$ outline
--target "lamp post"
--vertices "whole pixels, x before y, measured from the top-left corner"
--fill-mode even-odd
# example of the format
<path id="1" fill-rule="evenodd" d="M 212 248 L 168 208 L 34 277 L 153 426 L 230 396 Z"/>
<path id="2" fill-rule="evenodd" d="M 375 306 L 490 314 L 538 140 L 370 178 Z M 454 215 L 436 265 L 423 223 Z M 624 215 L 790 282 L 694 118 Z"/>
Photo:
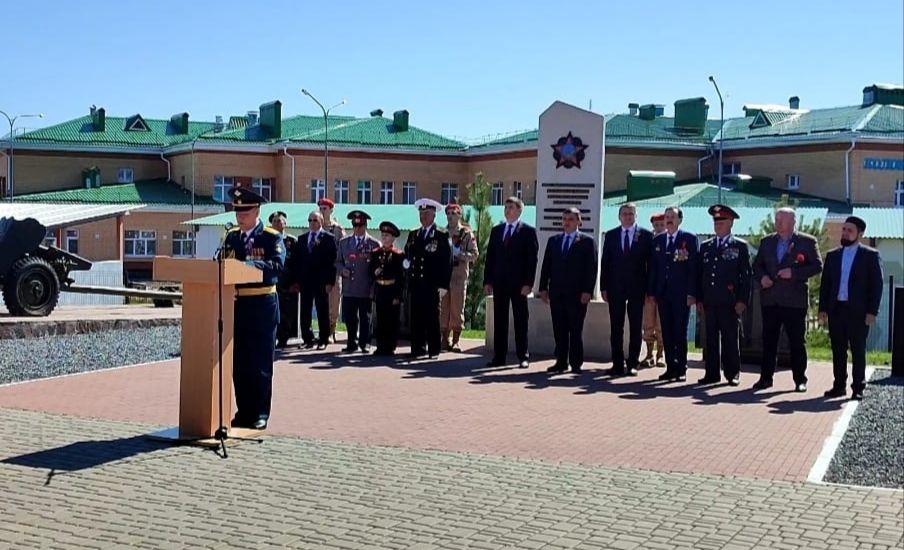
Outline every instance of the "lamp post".
<path id="1" fill-rule="evenodd" d="M 328 118 L 329 112 L 338 107 L 346 104 L 345 98 L 335 105 L 327 109 L 310 92 L 305 89 L 302 89 L 302 93 L 314 101 L 323 112 L 324 122 L 324 176 L 323 181 L 325 190 L 328 180 Z"/>
<path id="2" fill-rule="evenodd" d="M 709 80 L 714 86 L 720 101 L 720 121 L 719 144 L 719 155 L 718 178 L 718 200 L 720 204 L 722 201 L 722 187 L 723 165 L 723 142 L 724 120 L 724 101 L 718 86 L 713 76 L 709 76 Z"/>
<path id="3" fill-rule="evenodd" d="M 13 183 L 14 160 L 14 125 L 17 119 L 22 118 L 28 118 L 32 117 L 37 118 L 42 118 L 44 117 L 43 113 L 31 114 L 24 114 L 13 116 L 8 115 L 5 111 L 0 111 L 0 113 L 7 119 L 10 128 L 9 137 L 9 149 L 7 173 L 7 194 L 11 202 L 13 199 L 13 192 L 14 188 Z"/>

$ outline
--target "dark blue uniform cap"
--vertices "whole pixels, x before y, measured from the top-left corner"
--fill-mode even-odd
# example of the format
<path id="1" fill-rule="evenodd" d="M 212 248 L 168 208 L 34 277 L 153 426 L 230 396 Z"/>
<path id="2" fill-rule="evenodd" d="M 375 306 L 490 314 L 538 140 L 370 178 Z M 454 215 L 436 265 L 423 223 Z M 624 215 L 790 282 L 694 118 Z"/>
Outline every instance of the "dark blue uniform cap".
<path id="1" fill-rule="evenodd" d="M 257 207 L 267 202 L 262 196 L 251 190 L 240 187 L 236 187 L 229 192 L 232 199 L 232 205 L 234 210 L 241 211 L 249 210 Z"/>

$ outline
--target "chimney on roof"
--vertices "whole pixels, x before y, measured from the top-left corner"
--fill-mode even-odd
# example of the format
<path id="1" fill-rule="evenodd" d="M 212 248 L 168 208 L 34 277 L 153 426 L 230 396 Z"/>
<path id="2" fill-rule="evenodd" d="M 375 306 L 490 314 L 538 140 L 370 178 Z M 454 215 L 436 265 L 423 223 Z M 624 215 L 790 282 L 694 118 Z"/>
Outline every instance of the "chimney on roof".
<path id="1" fill-rule="evenodd" d="M 248 127 L 249 126 L 253 126 L 257 124 L 258 122 L 258 112 L 253 110 L 251 110 L 247 112 Z"/>
<path id="2" fill-rule="evenodd" d="M 406 110 L 401 110 L 393 113 L 393 126 L 396 131 L 407 131 L 409 128 L 409 112 Z"/>
<path id="3" fill-rule="evenodd" d="M 795 110 L 799 109 L 800 103 L 800 98 L 797 96 L 793 96 L 789 98 L 789 108 Z"/>
<path id="4" fill-rule="evenodd" d="M 373 110 L 370 112 L 370 116 L 373 117 L 382 117 L 382 116 L 384 112 L 383 110 L 378 108 L 378 109 Z"/>
<path id="5" fill-rule="evenodd" d="M 105 108 L 98 108 L 93 104 L 90 109 L 90 115 L 92 119 L 92 123 L 94 131 L 99 132 L 105 132 Z"/>
<path id="6" fill-rule="evenodd" d="M 278 99 L 270 102 L 260 105 L 260 125 L 265 131 L 267 135 L 270 139 L 279 139 L 281 136 L 281 103 Z"/>
<path id="7" fill-rule="evenodd" d="M 635 102 L 633 102 L 628 104 L 629 114 L 631 116 L 636 116 L 638 113 L 639 108 L 639 104 Z"/>
<path id="8" fill-rule="evenodd" d="M 223 116 L 221 115 L 216 115 L 215 118 L 214 127 L 213 129 L 215 133 L 218 133 L 223 131 L 224 127 Z"/>
<path id="9" fill-rule="evenodd" d="M 170 118 L 170 123 L 175 134 L 188 134 L 189 118 L 189 113 L 185 112 L 175 114 Z"/>

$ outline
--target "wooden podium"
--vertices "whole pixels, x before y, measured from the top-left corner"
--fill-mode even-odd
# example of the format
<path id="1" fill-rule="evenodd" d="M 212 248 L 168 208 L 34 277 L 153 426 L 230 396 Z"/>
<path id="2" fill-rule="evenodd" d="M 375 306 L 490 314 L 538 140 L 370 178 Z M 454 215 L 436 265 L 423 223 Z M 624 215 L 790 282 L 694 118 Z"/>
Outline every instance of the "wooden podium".
<path id="1" fill-rule="evenodd" d="M 201 259 L 183 259 L 159 256 L 153 260 L 153 280 L 178 281 L 182 283 L 181 365 L 180 381 L 179 426 L 152 434 L 154 438 L 214 445 L 220 444 L 212 438 L 219 427 L 229 425 L 232 414 L 232 390 L 234 312 L 235 284 L 262 282 L 263 272 L 231 258 L 221 261 Z M 222 367 L 223 417 L 219 417 L 220 377 L 218 366 L 221 356 L 218 335 L 218 320 L 220 313 L 220 297 L 222 297 Z M 218 271 L 222 265 L 222 277 Z"/>

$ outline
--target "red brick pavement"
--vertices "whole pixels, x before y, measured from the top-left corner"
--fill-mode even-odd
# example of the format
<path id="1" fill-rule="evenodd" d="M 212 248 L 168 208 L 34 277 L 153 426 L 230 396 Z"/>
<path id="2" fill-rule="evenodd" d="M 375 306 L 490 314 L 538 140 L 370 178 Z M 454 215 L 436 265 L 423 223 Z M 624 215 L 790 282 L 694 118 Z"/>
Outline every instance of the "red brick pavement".
<path id="1" fill-rule="evenodd" d="M 811 391 L 804 394 L 793 393 L 790 373 L 781 372 L 773 389 L 754 393 L 749 388 L 757 376 L 750 372 L 742 373 L 742 386 L 699 389 L 693 383 L 703 372 L 692 367 L 687 383 L 661 384 L 655 380 L 662 369 L 643 370 L 637 378 L 610 379 L 603 374 L 604 365 L 589 364 L 586 374 L 549 377 L 543 372 L 550 361 L 535 362 L 530 369 L 485 369 L 479 342 L 472 342 L 467 354 L 444 354 L 441 362 L 397 363 L 390 367 L 374 358 L 321 352 L 294 352 L 283 356 L 276 366 L 274 401 L 269 433 L 383 445 L 446 450 L 669 471 L 739 475 L 773 479 L 804 480 L 845 402 L 823 400 L 821 391 L 831 385 L 831 366 L 813 363 L 809 370 Z M 0 406 L 146 423 L 171 424 L 177 422 L 178 360 L 104 371 L 0 387 Z"/>

